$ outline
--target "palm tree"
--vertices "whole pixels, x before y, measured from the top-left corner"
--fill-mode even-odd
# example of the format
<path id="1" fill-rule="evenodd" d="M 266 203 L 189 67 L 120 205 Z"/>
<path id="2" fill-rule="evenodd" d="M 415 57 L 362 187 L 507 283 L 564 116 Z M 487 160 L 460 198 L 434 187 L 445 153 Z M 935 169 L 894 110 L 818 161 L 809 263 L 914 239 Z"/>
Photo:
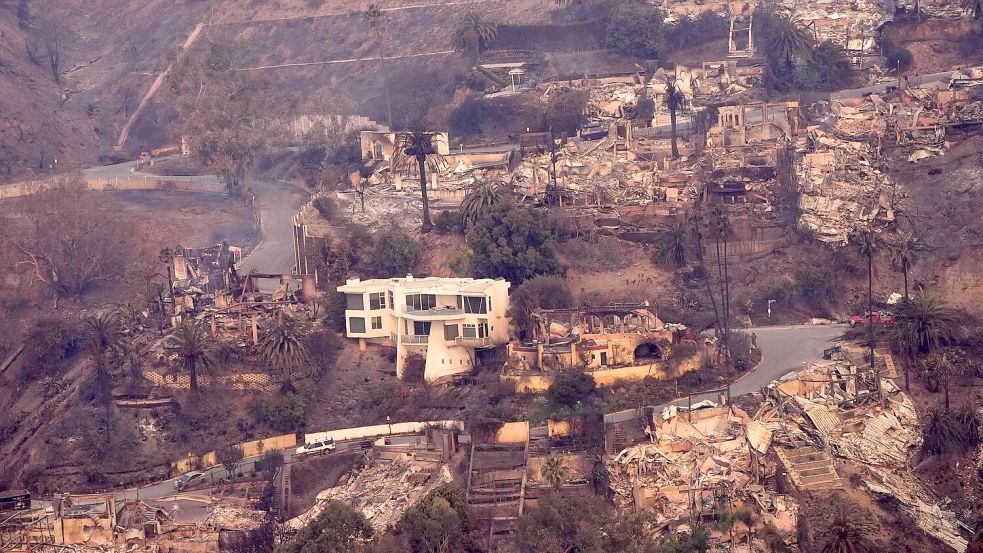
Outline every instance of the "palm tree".
<path id="1" fill-rule="evenodd" d="M 897 349 L 912 356 L 916 351 L 925 354 L 942 345 L 956 338 L 959 327 L 959 320 L 956 312 L 937 296 L 919 288 L 911 298 L 900 303 L 895 313 L 894 338 Z"/>
<path id="2" fill-rule="evenodd" d="M 686 99 L 683 93 L 678 89 L 675 76 L 671 75 L 666 77 L 666 90 L 664 103 L 670 113 L 671 146 L 673 159 L 678 159 L 680 156 L 677 143 L 677 111 L 685 108 L 686 104 Z"/>
<path id="3" fill-rule="evenodd" d="M 485 182 L 475 185 L 463 200 L 461 206 L 462 215 L 466 227 L 472 227 L 486 213 L 499 206 L 503 205 L 511 199 L 508 190 L 501 184 Z"/>
<path id="4" fill-rule="evenodd" d="M 180 359 L 180 368 L 189 374 L 191 391 L 195 393 L 199 393 L 198 375 L 209 372 L 215 368 L 215 362 L 211 340 L 206 325 L 200 322 L 187 320 L 182 322 L 173 335 L 169 339 L 170 345 Z"/>
<path id="5" fill-rule="evenodd" d="M 908 276 L 911 268 L 917 259 L 916 247 L 918 242 L 912 234 L 907 234 L 903 236 L 901 241 L 895 250 L 892 259 L 892 265 L 902 272 L 904 281 L 904 298 L 909 299 L 909 283 Z"/>
<path id="6" fill-rule="evenodd" d="M 866 536 L 873 531 L 873 525 L 869 522 L 869 518 L 858 508 L 854 505 L 842 501 L 834 504 L 834 510 L 826 542 L 821 549 L 821 553 L 873 553 L 874 549 Z"/>
<path id="7" fill-rule="evenodd" d="M 729 311 L 730 307 L 728 246 L 730 236 L 734 233 L 726 211 L 718 202 L 710 207 L 709 216 L 710 233 L 714 238 L 717 268 L 720 290 L 720 309 L 718 319 L 718 327 L 721 333 L 721 346 L 728 362 L 732 356 L 729 348 L 730 328 L 730 322 Z"/>
<path id="8" fill-rule="evenodd" d="M 656 234 L 652 255 L 652 262 L 668 267 L 681 268 L 687 263 L 688 237 L 689 233 L 684 223 L 679 222 L 661 230 Z"/>
<path id="9" fill-rule="evenodd" d="M 482 16 L 479 12 L 473 9 L 468 9 L 458 22 L 452 37 L 454 48 L 460 51 L 467 51 L 471 53 L 472 61 L 476 64 L 478 56 L 483 48 L 497 37 L 497 23 L 489 21 Z"/>
<path id="10" fill-rule="evenodd" d="M 426 233 L 433 229 L 433 223 L 430 217 L 429 202 L 427 190 L 427 171 L 439 172 L 445 166 L 445 161 L 438 151 L 436 142 L 443 139 L 437 131 L 431 129 L 427 123 L 419 123 L 396 135 L 393 155 L 391 160 L 392 168 L 406 170 L 412 166 L 409 160 L 415 160 L 419 174 L 422 199 L 422 232 Z"/>
<path id="11" fill-rule="evenodd" d="M 808 30 L 803 27 L 798 19 L 788 15 L 782 15 L 777 18 L 775 27 L 767 45 L 769 53 L 777 59 L 783 60 L 786 65 L 792 65 L 793 57 L 806 55 L 813 47 L 814 41 Z"/>
<path id="12" fill-rule="evenodd" d="M 874 375 L 878 395 L 880 395 L 880 376 L 875 367 L 874 351 L 876 339 L 875 330 L 875 322 L 871 314 L 873 310 L 872 303 L 873 258 L 879 247 L 877 238 L 872 229 L 864 228 L 856 231 L 853 236 L 853 242 L 857 251 L 862 256 L 867 258 L 868 288 L 866 312 L 866 328 L 868 336 L 869 357 L 871 374 Z"/>
<path id="13" fill-rule="evenodd" d="M 964 0 L 964 5 L 968 11 L 973 12 L 973 18 L 977 20 L 983 19 L 983 0 Z"/>
<path id="14" fill-rule="evenodd" d="M 297 368 L 309 359 L 309 349 L 291 319 L 283 319 L 267 329 L 260 341 L 258 350 L 261 357 L 266 364 L 276 371 L 285 374 Z"/>
<path id="15" fill-rule="evenodd" d="M 552 485 L 555 490 L 558 490 L 565 476 L 567 471 L 562 459 L 557 457 L 548 456 L 545 460 L 541 469 L 541 474 L 544 479 Z"/>
<path id="16" fill-rule="evenodd" d="M 122 332 L 122 325 L 118 312 L 114 311 L 110 311 L 87 317 L 84 321 L 84 350 L 94 365 L 97 389 L 101 392 L 105 410 L 106 438 L 109 442 L 111 419 L 112 391 L 113 386 L 110 365 L 110 359 L 121 354 L 125 347 L 125 342 Z"/>

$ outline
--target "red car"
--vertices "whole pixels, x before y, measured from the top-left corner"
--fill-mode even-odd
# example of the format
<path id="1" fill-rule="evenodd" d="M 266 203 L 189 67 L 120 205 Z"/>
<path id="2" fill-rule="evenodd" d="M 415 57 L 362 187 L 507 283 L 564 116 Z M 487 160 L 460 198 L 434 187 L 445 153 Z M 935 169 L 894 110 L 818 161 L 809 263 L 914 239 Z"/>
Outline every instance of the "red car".
<path id="1" fill-rule="evenodd" d="M 863 314 L 865 315 L 855 315 L 851 316 L 849 323 L 851 327 L 866 324 L 870 320 L 873 324 L 886 325 L 890 325 L 894 324 L 894 318 L 889 312 L 873 311 Z"/>

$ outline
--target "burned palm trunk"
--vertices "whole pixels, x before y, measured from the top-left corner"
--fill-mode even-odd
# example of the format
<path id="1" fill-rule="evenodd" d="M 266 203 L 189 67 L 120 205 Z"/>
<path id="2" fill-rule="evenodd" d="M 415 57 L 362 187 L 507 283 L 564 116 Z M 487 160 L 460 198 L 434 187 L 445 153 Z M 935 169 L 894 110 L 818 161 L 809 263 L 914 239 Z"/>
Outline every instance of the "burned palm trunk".
<path id="1" fill-rule="evenodd" d="M 432 230 L 434 225 L 431 220 L 430 216 L 426 167 L 426 159 L 425 154 L 421 153 L 417 155 L 418 168 L 419 167 L 422 202 L 422 232 L 426 233 Z"/>

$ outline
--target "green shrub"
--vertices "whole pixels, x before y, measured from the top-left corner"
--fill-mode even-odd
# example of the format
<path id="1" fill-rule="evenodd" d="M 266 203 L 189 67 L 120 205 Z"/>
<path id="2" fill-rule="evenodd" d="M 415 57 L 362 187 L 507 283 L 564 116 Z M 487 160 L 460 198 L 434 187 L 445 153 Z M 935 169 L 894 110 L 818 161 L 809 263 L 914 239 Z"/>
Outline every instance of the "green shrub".
<path id="1" fill-rule="evenodd" d="M 468 248 L 463 248 L 450 254 L 447 259 L 446 264 L 457 276 L 464 277 L 471 274 L 471 263 L 473 256 L 473 251 Z"/>
<path id="2" fill-rule="evenodd" d="M 313 200 L 313 205 L 321 216 L 321 217 L 330 222 L 334 222 L 337 217 L 338 211 L 337 202 L 332 198 L 325 196 L 319 196 Z"/>
<path id="3" fill-rule="evenodd" d="M 395 227 L 391 227 L 378 236 L 375 242 L 374 251 L 371 262 L 371 272 L 379 278 L 385 278 L 403 276 L 411 272 L 418 262 L 420 255 L 420 249 L 418 241 Z"/>
<path id="4" fill-rule="evenodd" d="M 560 371 L 555 380 L 546 392 L 546 399 L 555 410 L 575 409 L 594 397 L 596 389 L 596 384 L 592 376 L 580 370 L 570 369 Z"/>
<path id="5" fill-rule="evenodd" d="M 468 240 L 474 252 L 472 270 L 475 276 L 481 278 L 504 278 L 515 285 L 538 275 L 555 275 L 565 272 L 555 255 L 555 244 L 550 231 L 545 224 L 540 212 L 525 207 L 503 207 L 488 212 L 467 232 Z"/>
<path id="6" fill-rule="evenodd" d="M 728 37 L 729 31 L 729 19 L 714 11 L 705 11 L 695 17 L 683 17 L 675 24 L 667 28 L 666 35 L 666 42 L 671 49 L 678 50 L 692 47 Z"/>
<path id="7" fill-rule="evenodd" d="M 652 5 L 639 3 L 624 3 L 617 6 L 611 13 L 610 20 L 606 33 L 606 40 L 609 47 L 621 53 L 641 57 L 658 58 L 665 48 L 666 42 L 664 19 L 665 15 L 662 10 Z"/>
<path id="8" fill-rule="evenodd" d="M 462 215 L 459 211 L 440 211 L 434 221 L 436 231 L 441 234 L 463 234 L 465 226 Z"/>
<path id="9" fill-rule="evenodd" d="M 839 48 L 828 42 L 820 45 L 813 49 L 806 63 L 795 67 L 795 82 L 798 87 L 810 90 L 833 90 L 847 86 L 853 79 L 854 71 L 850 61 L 845 58 Z"/>

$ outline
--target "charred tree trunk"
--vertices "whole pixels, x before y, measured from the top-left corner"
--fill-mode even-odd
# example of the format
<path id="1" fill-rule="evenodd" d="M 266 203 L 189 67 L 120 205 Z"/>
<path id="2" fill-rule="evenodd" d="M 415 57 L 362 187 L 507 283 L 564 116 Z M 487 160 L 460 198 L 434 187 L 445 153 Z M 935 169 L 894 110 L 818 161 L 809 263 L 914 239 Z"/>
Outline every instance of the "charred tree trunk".
<path id="1" fill-rule="evenodd" d="M 670 105 L 670 115 L 671 149 L 673 159 L 678 159 L 680 155 L 677 142 L 677 119 L 676 108 Z"/>
<path id="2" fill-rule="evenodd" d="M 417 160 L 419 169 L 422 203 L 422 232 L 427 233 L 431 231 L 434 225 L 430 217 L 427 176 L 426 173 L 426 159 L 425 155 L 418 155 Z"/>

